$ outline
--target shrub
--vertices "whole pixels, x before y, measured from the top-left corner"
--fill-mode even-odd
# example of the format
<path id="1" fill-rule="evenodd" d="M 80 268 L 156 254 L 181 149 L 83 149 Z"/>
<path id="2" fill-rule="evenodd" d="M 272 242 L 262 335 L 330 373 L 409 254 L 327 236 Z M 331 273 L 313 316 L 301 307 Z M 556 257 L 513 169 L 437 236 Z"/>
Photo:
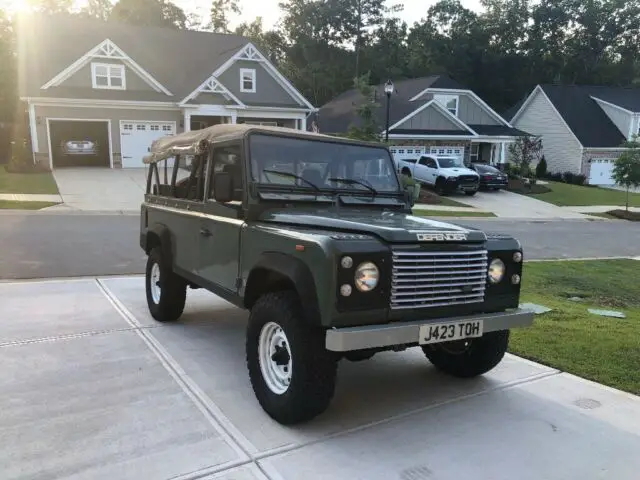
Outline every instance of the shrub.
<path id="1" fill-rule="evenodd" d="M 536 166 L 536 177 L 539 178 L 544 178 L 547 174 L 547 165 L 546 160 L 544 155 L 543 154 L 540 160 Z"/>

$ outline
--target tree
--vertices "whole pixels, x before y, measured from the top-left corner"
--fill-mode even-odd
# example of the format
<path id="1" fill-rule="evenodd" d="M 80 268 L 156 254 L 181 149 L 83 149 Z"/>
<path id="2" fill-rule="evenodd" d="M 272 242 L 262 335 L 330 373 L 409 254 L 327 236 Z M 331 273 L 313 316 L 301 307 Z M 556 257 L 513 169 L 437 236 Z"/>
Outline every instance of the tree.
<path id="1" fill-rule="evenodd" d="M 229 24 L 230 17 L 241 14 L 241 10 L 238 4 L 238 0 L 213 0 L 211 5 L 210 14 L 210 23 L 209 27 L 213 32 L 222 33 L 230 33 Z"/>
<path id="2" fill-rule="evenodd" d="M 72 5 L 72 0 L 27 0 L 27 5 L 34 11 L 46 14 L 51 14 L 70 13 Z"/>
<path id="3" fill-rule="evenodd" d="M 631 140 L 623 143 L 622 147 L 627 148 L 618 158 L 614 164 L 612 176 L 616 184 L 626 188 L 626 201 L 625 210 L 628 211 L 629 205 L 629 191 L 631 187 L 640 187 L 640 135 L 634 135 Z"/>
<path id="4" fill-rule="evenodd" d="M 539 161 L 542 148 L 542 137 L 525 136 L 521 136 L 513 143 L 509 145 L 509 150 L 515 169 L 514 173 L 523 177 L 531 176 L 533 173 L 530 165 Z"/>
<path id="5" fill-rule="evenodd" d="M 374 87 L 369 84 L 370 73 L 368 72 L 354 79 L 354 85 L 359 91 L 362 97 L 362 102 L 355 108 L 360 121 L 360 126 L 352 123 L 349 127 L 347 135 L 348 138 L 371 141 L 380 141 L 380 130 L 376 120 L 376 114 L 380 104 L 376 102 Z"/>
<path id="6" fill-rule="evenodd" d="M 123 22 L 141 26 L 148 26 L 171 27 L 181 29 L 186 28 L 187 21 L 187 17 L 183 10 L 167 0 L 120 0 L 114 6 L 111 12 L 110 18 Z"/>
<path id="7" fill-rule="evenodd" d="M 109 0 L 89 0 L 84 8 L 81 9 L 80 15 L 105 21 L 109 19 L 111 15 L 113 8 L 113 3 Z"/>

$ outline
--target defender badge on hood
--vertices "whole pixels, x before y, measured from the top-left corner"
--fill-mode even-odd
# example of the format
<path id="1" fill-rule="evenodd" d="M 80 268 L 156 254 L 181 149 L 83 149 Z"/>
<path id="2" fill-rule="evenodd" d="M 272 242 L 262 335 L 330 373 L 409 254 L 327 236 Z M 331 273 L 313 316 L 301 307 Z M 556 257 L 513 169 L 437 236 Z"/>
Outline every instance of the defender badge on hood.
<path id="1" fill-rule="evenodd" d="M 426 242 L 433 241 L 467 241 L 467 234 L 458 232 L 441 232 L 439 233 L 416 233 L 417 240 Z"/>

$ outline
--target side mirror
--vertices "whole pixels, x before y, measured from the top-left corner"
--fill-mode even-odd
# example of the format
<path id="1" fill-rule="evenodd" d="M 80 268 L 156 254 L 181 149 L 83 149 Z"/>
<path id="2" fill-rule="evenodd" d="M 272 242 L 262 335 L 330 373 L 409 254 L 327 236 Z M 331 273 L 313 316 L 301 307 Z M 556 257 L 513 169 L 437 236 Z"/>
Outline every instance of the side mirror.
<path id="1" fill-rule="evenodd" d="M 213 190 L 214 198 L 217 202 L 224 203 L 229 202 L 233 200 L 233 179 L 230 173 L 226 172 L 220 172 L 214 174 L 213 179 Z"/>

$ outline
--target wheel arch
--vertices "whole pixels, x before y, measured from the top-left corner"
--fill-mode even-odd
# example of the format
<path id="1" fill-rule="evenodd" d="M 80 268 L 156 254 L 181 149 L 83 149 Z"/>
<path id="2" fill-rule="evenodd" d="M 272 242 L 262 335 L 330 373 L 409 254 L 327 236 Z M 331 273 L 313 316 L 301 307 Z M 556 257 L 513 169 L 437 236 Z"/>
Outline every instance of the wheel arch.
<path id="1" fill-rule="evenodd" d="M 299 298 L 306 317 L 311 324 L 321 325 L 321 317 L 315 280 L 309 266 L 301 260 L 288 254 L 273 252 L 266 252 L 261 255 L 249 273 L 244 294 L 244 304 L 247 309 L 251 309 L 254 304 L 262 294 L 279 290 L 290 289 L 296 292 Z"/>
<path id="2" fill-rule="evenodd" d="M 144 249 L 146 254 L 148 255 L 152 249 L 158 246 L 161 247 L 164 258 L 172 260 L 173 258 L 172 240 L 169 228 L 165 224 L 156 223 L 147 230 L 145 237 Z"/>

